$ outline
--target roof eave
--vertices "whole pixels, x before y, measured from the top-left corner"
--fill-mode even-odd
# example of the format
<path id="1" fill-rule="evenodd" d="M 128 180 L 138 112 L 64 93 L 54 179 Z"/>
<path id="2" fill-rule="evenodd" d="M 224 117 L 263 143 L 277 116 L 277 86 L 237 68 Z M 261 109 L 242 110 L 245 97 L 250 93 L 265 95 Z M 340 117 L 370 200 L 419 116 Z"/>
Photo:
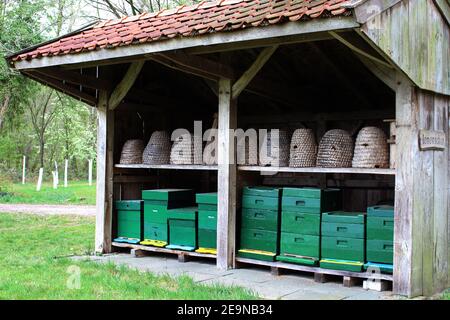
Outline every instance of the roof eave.
<path id="1" fill-rule="evenodd" d="M 180 37 L 152 42 L 144 44 L 140 44 L 124 46 L 111 49 L 105 49 L 65 55 L 38 58 L 10 63 L 11 67 L 20 70 L 32 69 L 65 65 L 79 65 L 118 59 L 130 59 L 135 58 L 140 59 L 145 58 L 145 55 L 173 50 L 193 48 L 210 47 L 226 43 L 235 45 L 237 50 L 243 44 L 254 43 L 255 47 L 261 46 L 258 42 L 264 39 L 273 39 L 281 44 L 287 38 L 291 37 L 330 31 L 349 30 L 360 27 L 354 16 L 347 17 L 318 18 L 307 21 L 295 22 L 291 22 L 279 25 L 274 25 L 263 27 L 250 28 L 231 32 L 218 32 L 200 36 L 186 37 Z"/>

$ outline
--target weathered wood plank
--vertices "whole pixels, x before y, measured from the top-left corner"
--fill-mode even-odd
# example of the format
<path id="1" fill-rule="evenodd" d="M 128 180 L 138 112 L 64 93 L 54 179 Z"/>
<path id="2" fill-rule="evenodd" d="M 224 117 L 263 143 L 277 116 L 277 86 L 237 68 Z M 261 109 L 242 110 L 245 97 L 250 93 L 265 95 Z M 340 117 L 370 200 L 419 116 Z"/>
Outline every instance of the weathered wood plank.
<path id="1" fill-rule="evenodd" d="M 444 15 L 442 15 L 433 0 L 423 0 L 421 1 L 400 1 L 395 5 L 368 20 L 361 29 L 373 42 L 401 68 L 416 85 L 423 89 L 450 96 L 450 40 L 450 28 Z"/>
<path id="2" fill-rule="evenodd" d="M 432 276 L 433 292 L 441 291 L 447 288 L 447 283 L 449 279 L 448 266 L 449 235 L 448 220 L 448 162 L 449 153 L 447 148 L 443 151 L 434 151 L 434 196 L 433 200 L 434 204 L 434 208 L 433 220 L 434 228 L 432 237 L 434 253 Z M 434 108 L 434 130 L 443 131 L 448 139 L 449 134 L 448 127 L 449 120 L 448 116 L 449 108 L 449 99 L 445 97 L 436 96 Z"/>
<path id="3" fill-rule="evenodd" d="M 114 110 L 118 106 L 129 91 L 135 82 L 141 71 L 146 61 L 142 60 L 142 61 L 133 62 L 129 67 L 124 77 L 114 90 L 109 99 L 108 105 L 110 110 Z"/>
<path id="4" fill-rule="evenodd" d="M 433 197 L 434 189 L 434 176 L 433 172 L 434 162 L 434 151 L 419 151 L 412 161 L 414 162 L 414 173 L 418 178 L 414 178 L 413 209 L 413 228 L 412 232 L 413 242 L 413 259 L 416 258 L 416 262 L 413 261 L 412 268 L 416 270 L 422 268 L 422 275 L 415 273 L 417 281 L 415 284 L 417 288 L 417 295 L 421 294 L 430 295 L 433 290 L 433 258 L 435 254 L 433 246 L 434 223 L 433 219 L 434 205 Z M 418 120 L 418 130 L 424 129 L 429 130 L 433 128 L 434 99 L 432 95 L 417 90 L 417 101 L 419 109 L 417 114 Z M 420 241 L 422 244 L 422 252 L 419 251 Z M 420 281 L 422 286 L 422 292 L 420 292 L 419 285 Z"/>
<path id="5" fill-rule="evenodd" d="M 247 86 L 266 63 L 275 52 L 279 46 L 275 46 L 269 47 L 262 50 L 262 51 L 254 62 L 244 73 L 232 86 L 232 99 L 236 99 L 240 94 Z"/>
<path id="6" fill-rule="evenodd" d="M 224 270 L 235 267 L 235 244 L 236 222 L 236 164 L 234 150 L 234 135 L 230 130 L 236 128 L 237 122 L 237 116 L 236 103 L 231 99 L 232 93 L 231 80 L 222 78 L 219 82 L 218 140 L 218 210 L 217 233 L 217 268 Z"/>

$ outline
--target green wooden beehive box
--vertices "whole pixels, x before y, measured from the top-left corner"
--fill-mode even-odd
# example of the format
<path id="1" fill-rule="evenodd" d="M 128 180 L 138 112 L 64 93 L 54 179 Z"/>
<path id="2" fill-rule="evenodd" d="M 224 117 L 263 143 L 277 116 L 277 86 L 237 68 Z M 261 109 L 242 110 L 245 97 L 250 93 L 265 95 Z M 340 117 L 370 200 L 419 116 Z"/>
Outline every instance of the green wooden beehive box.
<path id="1" fill-rule="evenodd" d="M 278 232 L 274 231 L 270 231 L 259 229 L 251 229 L 241 228 L 240 241 L 240 249 L 238 252 L 238 256 L 246 258 L 250 258 L 259 260 L 274 261 L 278 251 Z"/>
<path id="2" fill-rule="evenodd" d="M 217 211 L 218 197 L 216 192 L 213 193 L 197 193 L 196 196 L 196 202 L 198 206 L 199 210 L 206 211 Z"/>
<path id="3" fill-rule="evenodd" d="M 200 229 L 217 230 L 217 211 L 212 211 L 200 210 L 199 208 L 198 215 L 198 228 Z"/>
<path id="4" fill-rule="evenodd" d="M 365 261 L 365 239 L 360 239 L 341 237 L 334 237 L 322 236 L 321 241 L 321 256 L 325 259 L 334 259 L 356 261 L 361 262 Z"/>
<path id="5" fill-rule="evenodd" d="M 376 206 L 374 207 L 369 207 L 367 214 L 367 240 L 388 240 L 393 241 L 394 229 L 394 206 Z"/>
<path id="6" fill-rule="evenodd" d="M 154 241 L 161 242 L 160 246 L 164 246 L 167 244 L 168 240 L 168 224 L 166 223 L 155 223 L 144 221 L 144 235 L 143 239 L 147 241 Z M 144 243 L 142 244 L 146 244 L 144 240 Z"/>
<path id="7" fill-rule="evenodd" d="M 297 234 L 284 232 L 281 234 L 280 247 L 280 256 L 277 257 L 277 260 L 281 261 L 312 265 L 316 265 L 319 260 L 320 256 L 320 236 Z"/>
<path id="8" fill-rule="evenodd" d="M 242 213 L 241 227 L 247 229 L 260 229 L 264 230 L 277 232 L 279 223 L 279 211 L 275 210 L 253 209 L 243 208 Z"/>
<path id="9" fill-rule="evenodd" d="M 212 229 L 198 229 L 198 248 L 215 249 L 217 246 L 217 231 Z"/>
<path id="10" fill-rule="evenodd" d="M 274 210 L 278 211 L 280 207 L 280 198 L 281 190 L 280 188 L 262 187 L 245 187 L 243 191 L 242 204 L 243 208 L 253 209 Z"/>
<path id="11" fill-rule="evenodd" d="M 145 202 L 145 206 L 162 209 L 172 209 L 176 208 L 192 206 L 194 203 L 194 194 L 193 190 L 189 189 L 156 189 L 152 190 L 142 190 L 142 198 Z"/>
<path id="12" fill-rule="evenodd" d="M 143 201 L 137 200 L 133 200 L 129 201 L 115 201 L 114 205 L 117 213 L 117 238 L 113 241 L 119 242 L 134 243 L 138 243 L 142 240 L 143 234 L 143 217 L 142 213 L 143 209 Z"/>
<path id="13" fill-rule="evenodd" d="M 287 232 L 288 233 L 303 234 L 320 236 L 321 220 L 321 216 L 317 214 L 304 213 L 296 212 L 285 212 L 283 211 L 281 215 L 281 233 Z"/>
<path id="14" fill-rule="evenodd" d="M 307 188 L 283 188 L 282 207 L 282 212 L 290 212 L 313 213 L 319 214 L 326 211 L 332 211 L 341 209 L 342 201 L 341 191 L 338 189 L 329 189 Z"/>
<path id="15" fill-rule="evenodd" d="M 198 207 L 186 207 L 184 208 L 180 208 L 168 210 L 169 238 L 169 244 L 166 248 L 173 249 L 191 251 L 195 250 L 197 245 L 197 217 Z"/>
<path id="16" fill-rule="evenodd" d="M 389 264 L 393 264 L 393 257 L 394 245 L 392 241 L 387 240 L 367 240 L 366 249 L 366 256 L 367 261 L 381 263 Z"/>

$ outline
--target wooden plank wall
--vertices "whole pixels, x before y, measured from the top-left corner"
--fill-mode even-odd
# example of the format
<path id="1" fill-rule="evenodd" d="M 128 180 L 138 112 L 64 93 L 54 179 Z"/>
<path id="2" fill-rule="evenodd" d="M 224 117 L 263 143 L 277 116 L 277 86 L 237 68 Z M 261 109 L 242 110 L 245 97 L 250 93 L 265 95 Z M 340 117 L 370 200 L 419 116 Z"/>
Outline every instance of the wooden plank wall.
<path id="1" fill-rule="evenodd" d="M 370 20 L 362 27 L 362 31 L 414 81 L 420 88 L 444 94 L 450 95 L 450 28 L 445 19 L 440 13 L 433 0 L 404 0 Z"/>
<path id="2" fill-rule="evenodd" d="M 423 295 L 428 296 L 441 291 L 447 287 L 448 279 L 449 248 L 448 235 L 448 149 L 444 151 L 420 151 L 418 137 L 420 129 L 444 131 L 448 135 L 448 109 L 449 99 L 413 87 L 408 80 L 404 80 L 398 90 L 397 109 L 397 127 L 398 163 L 396 181 L 396 203 L 394 273 L 394 292 L 412 297 Z"/>

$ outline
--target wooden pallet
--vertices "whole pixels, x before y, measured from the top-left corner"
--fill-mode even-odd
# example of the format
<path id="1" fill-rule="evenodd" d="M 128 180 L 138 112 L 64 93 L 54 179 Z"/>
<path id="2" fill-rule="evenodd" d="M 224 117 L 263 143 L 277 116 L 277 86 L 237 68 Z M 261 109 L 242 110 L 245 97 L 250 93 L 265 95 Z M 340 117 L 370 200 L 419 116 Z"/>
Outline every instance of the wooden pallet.
<path id="1" fill-rule="evenodd" d="M 216 255 L 185 251 L 179 250 L 175 250 L 163 248 L 148 246 L 132 244 L 124 243 L 113 242 L 112 245 L 113 247 L 122 248 L 127 248 L 131 249 L 131 253 L 136 257 L 144 256 L 150 252 L 155 252 L 162 253 L 173 254 L 178 256 L 178 262 L 187 262 L 190 257 L 198 257 L 216 259 Z"/>
<path id="2" fill-rule="evenodd" d="M 271 274 L 275 275 L 279 275 L 283 269 L 288 270 L 307 272 L 314 274 L 314 279 L 316 282 L 323 283 L 328 281 L 331 276 L 337 276 L 342 277 L 343 283 L 344 286 L 349 287 L 357 285 L 362 285 L 362 280 L 379 280 L 383 282 L 393 282 L 393 276 L 388 274 L 374 274 L 363 272 L 356 272 L 336 270 L 326 269 L 315 267 L 306 266 L 281 262 L 275 262 L 263 261 L 252 259 L 236 257 L 236 263 L 256 265 L 270 267 Z"/>

